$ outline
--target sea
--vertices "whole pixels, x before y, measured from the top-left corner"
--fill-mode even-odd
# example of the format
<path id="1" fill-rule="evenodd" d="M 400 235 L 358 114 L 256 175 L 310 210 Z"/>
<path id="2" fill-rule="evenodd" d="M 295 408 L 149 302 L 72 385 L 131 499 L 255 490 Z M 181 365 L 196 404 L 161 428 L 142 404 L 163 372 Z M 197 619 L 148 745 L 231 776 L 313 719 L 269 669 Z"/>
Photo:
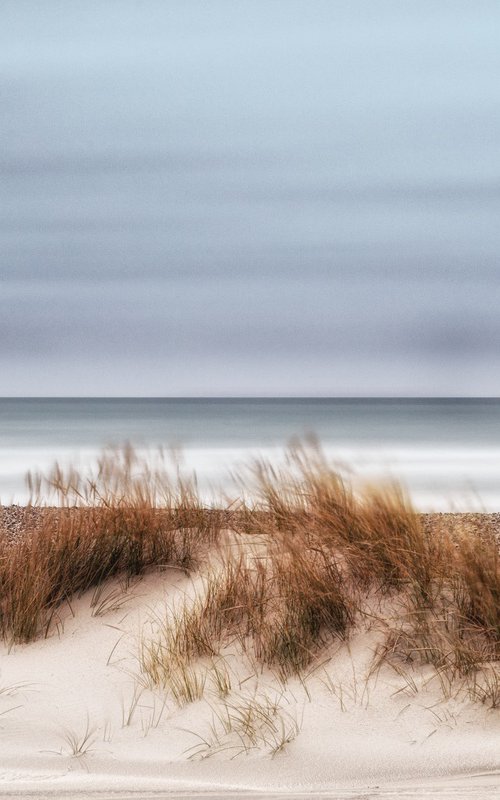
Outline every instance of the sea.
<path id="1" fill-rule="evenodd" d="M 30 499 L 25 477 L 29 471 L 47 473 L 56 461 L 63 466 L 73 465 L 85 472 L 92 467 L 103 448 L 132 444 L 146 459 L 155 459 L 160 447 L 171 464 L 180 464 L 184 475 L 196 475 L 201 494 L 208 502 L 237 497 L 243 489 L 252 492 L 251 466 L 256 458 L 268 458 L 278 465 L 292 440 L 316 438 L 330 463 L 358 482 L 397 480 L 404 485 L 417 509 L 424 511 L 500 511 L 500 399 L 494 398 L 389 398 L 1 398 L 0 403 L 0 502 L 24 504 Z"/>

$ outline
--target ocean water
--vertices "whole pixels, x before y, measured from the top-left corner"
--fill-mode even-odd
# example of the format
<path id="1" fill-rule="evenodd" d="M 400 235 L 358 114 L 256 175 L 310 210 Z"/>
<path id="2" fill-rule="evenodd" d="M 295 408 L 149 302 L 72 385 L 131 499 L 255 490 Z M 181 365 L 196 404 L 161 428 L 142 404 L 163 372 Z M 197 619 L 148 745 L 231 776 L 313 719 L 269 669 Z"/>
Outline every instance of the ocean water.
<path id="1" fill-rule="evenodd" d="M 361 480 L 396 478 L 405 485 L 418 509 L 427 510 L 500 510 L 500 399 L 164 399 L 37 398 L 0 399 L 0 404 L 0 500 L 4 503 L 26 501 L 25 475 L 28 470 L 47 470 L 55 461 L 85 467 L 93 462 L 103 446 L 131 443 L 143 453 L 153 453 L 157 447 L 171 448 L 180 455 L 184 470 L 196 472 L 201 490 L 208 500 L 222 491 L 232 496 L 238 493 L 232 475 L 258 455 L 267 455 L 278 461 L 293 436 L 317 435 L 329 459 Z"/>

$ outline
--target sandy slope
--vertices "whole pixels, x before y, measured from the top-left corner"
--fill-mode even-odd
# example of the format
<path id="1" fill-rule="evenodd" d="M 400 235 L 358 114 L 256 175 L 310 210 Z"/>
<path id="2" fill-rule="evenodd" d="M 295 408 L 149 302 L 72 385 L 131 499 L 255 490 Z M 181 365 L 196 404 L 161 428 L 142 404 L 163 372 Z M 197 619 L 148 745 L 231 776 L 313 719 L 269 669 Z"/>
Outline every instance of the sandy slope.
<path id="1" fill-rule="evenodd" d="M 141 688 L 137 656 L 140 630 L 149 634 L 152 613 L 163 613 L 166 597 L 170 604 L 190 590 L 191 581 L 178 572 L 148 575 L 129 592 L 120 608 L 92 615 L 90 592 L 62 611 L 46 639 L 9 650 L 2 644 L 0 675 L 0 796 L 75 796 L 81 792 L 125 792 L 188 791 L 333 792 L 363 792 L 363 796 L 492 796 L 500 796 L 500 774 L 477 777 L 478 773 L 500 772 L 500 713 L 471 703 L 459 695 L 444 702 L 434 680 L 424 686 L 428 674 L 413 675 L 420 691 L 412 692 L 406 682 L 387 667 L 366 684 L 365 678 L 372 652 L 381 634 L 377 623 L 353 636 L 349 649 L 343 644 L 303 685 L 297 680 L 290 681 L 284 692 L 272 674 L 254 675 L 252 667 L 234 651 L 225 653 L 232 675 L 232 690 L 227 702 L 237 703 L 253 698 L 278 697 L 285 726 L 296 720 L 301 727 L 298 737 L 272 758 L 266 745 L 243 754 L 233 735 L 223 736 L 222 750 L 209 758 L 189 760 L 187 751 L 207 736 L 214 711 L 222 706 L 209 679 L 204 699 L 179 710 L 171 698 Z M 81 756 L 71 755 L 71 731 L 80 738 L 88 724 L 93 731 L 90 749 Z M 404 783 L 387 795 L 380 792 L 394 782 Z M 110 584 L 103 593 L 104 598 L 118 584 Z"/>

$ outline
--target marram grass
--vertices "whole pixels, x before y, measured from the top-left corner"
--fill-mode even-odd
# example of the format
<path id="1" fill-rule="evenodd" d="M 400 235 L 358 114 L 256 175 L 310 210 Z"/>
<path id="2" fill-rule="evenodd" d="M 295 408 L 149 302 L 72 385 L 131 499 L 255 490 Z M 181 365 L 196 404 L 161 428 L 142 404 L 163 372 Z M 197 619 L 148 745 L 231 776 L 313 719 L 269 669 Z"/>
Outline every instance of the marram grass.
<path id="1" fill-rule="evenodd" d="M 208 508 L 201 501 L 194 482 L 186 482 L 140 460 L 131 448 L 103 453 L 92 476 L 56 467 L 50 475 L 30 479 L 34 505 L 49 493 L 55 507 L 14 539 L 0 539 L 0 633 L 7 642 L 27 642 L 46 634 L 61 603 L 93 587 L 99 587 L 115 575 L 126 581 L 152 568 L 174 567 L 200 575 L 198 592 L 157 622 L 155 636 L 143 640 L 140 663 L 147 682 L 169 688 L 181 704 L 201 697 L 208 681 L 194 668 L 200 659 L 216 660 L 221 650 L 236 640 L 252 660 L 275 670 L 284 679 L 307 670 L 334 639 L 348 639 L 367 608 L 367 599 L 375 609 L 393 597 L 399 613 L 387 625 L 385 641 L 375 654 L 374 669 L 387 662 L 399 670 L 407 664 L 432 663 L 442 681 L 467 680 L 471 697 L 496 707 L 500 702 L 500 680 L 496 665 L 500 655 L 500 563 L 498 542 L 492 531 L 478 530 L 459 535 L 426 527 L 399 486 L 394 484 L 356 489 L 326 462 L 318 446 L 297 444 L 290 448 L 284 469 L 263 461 L 252 464 L 253 502 Z"/>

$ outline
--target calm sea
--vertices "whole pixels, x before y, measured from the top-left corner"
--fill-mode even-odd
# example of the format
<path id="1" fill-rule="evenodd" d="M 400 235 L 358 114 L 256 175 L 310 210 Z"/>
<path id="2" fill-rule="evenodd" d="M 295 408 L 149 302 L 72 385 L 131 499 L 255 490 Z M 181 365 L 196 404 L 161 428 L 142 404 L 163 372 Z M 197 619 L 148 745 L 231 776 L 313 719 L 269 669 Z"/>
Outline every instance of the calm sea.
<path id="1" fill-rule="evenodd" d="M 259 453 L 278 459 L 292 436 L 314 433 L 319 437 L 329 458 L 353 469 L 361 478 L 398 477 L 407 487 L 416 505 L 422 509 L 500 510 L 500 400 L 496 399 L 91 399 L 5 399 L 0 399 L 0 498 L 3 503 L 26 501 L 25 476 L 27 470 L 46 469 L 55 461 L 83 466 L 92 463 L 102 446 L 130 442 L 140 449 L 151 450 L 159 446 L 180 448 L 186 469 L 195 469 L 203 492 L 233 491 L 231 472 Z"/>

